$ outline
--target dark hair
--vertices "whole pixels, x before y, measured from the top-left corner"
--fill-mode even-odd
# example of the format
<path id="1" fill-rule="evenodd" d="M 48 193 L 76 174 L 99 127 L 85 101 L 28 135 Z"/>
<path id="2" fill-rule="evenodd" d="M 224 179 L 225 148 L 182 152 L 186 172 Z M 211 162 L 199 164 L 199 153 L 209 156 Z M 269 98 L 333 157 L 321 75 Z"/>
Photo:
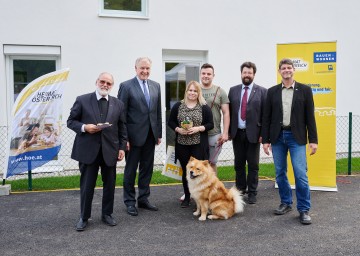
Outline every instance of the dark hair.
<path id="1" fill-rule="evenodd" d="M 211 68 L 213 71 L 214 74 L 214 68 L 211 64 L 207 63 L 204 63 L 201 67 L 201 69 Z"/>
<path id="2" fill-rule="evenodd" d="M 28 129 L 27 127 L 27 131 L 31 131 L 32 130 L 36 127 L 39 128 L 40 126 L 40 124 L 38 123 L 34 124 L 29 125 Z"/>
<path id="3" fill-rule="evenodd" d="M 251 69 L 252 68 L 255 76 L 257 69 L 255 64 L 251 62 L 245 62 L 241 65 L 240 69 L 242 73 L 244 67 Z"/>
<path id="4" fill-rule="evenodd" d="M 293 67 L 294 67 L 294 64 L 292 60 L 288 58 L 283 58 L 285 59 L 280 60 L 279 65 L 279 69 L 281 69 L 281 66 L 285 64 L 290 65 Z"/>

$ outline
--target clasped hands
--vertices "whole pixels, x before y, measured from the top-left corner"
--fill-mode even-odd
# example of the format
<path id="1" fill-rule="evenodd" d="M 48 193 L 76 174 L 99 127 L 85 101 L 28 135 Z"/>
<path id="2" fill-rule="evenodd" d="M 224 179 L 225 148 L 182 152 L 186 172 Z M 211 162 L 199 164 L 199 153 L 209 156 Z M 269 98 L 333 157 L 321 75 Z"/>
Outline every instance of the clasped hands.
<path id="1" fill-rule="evenodd" d="M 202 126 L 195 126 L 197 127 L 192 127 L 188 129 L 186 129 L 179 127 L 176 128 L 175 131 L 182 135 L 190 135 L 195 134 L 199 132 L 203 131 L 202 128 Z"/>

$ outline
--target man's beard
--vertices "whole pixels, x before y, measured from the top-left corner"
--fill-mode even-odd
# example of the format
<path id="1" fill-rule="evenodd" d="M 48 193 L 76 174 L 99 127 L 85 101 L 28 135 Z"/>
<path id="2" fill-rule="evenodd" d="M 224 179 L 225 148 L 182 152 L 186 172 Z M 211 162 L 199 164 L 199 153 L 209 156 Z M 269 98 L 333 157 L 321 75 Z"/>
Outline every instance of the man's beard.
<path id="1" fill-rule="evenodd" d="M 100 95 L 104 97 L 110 94 L 111 90 L 112 89 L 104 90 L 106 89 L 102 89 L 98 87 L 97 86 L 97 90 Z"/>
<path id="2" fill-rule="evenodd" d="M 242 83 L 246 86 L 250 85 L 253 81 L 253 79 L 248 77 L 244 77 L 243 79 L 242 77 Z"/>

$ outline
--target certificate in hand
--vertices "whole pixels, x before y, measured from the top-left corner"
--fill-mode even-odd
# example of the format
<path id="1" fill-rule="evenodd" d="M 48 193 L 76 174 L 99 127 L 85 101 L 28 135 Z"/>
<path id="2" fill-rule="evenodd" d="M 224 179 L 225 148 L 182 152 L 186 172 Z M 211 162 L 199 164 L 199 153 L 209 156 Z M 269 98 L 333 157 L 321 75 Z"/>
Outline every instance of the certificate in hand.
<path id="1" fill-rule="evenodd" d="M 104 129 L 111 126 L 113 124 L 111 124 L 107 122 L 105 123 L 98 123 L 97 126 L 98 128 L 103 129 Z"/>

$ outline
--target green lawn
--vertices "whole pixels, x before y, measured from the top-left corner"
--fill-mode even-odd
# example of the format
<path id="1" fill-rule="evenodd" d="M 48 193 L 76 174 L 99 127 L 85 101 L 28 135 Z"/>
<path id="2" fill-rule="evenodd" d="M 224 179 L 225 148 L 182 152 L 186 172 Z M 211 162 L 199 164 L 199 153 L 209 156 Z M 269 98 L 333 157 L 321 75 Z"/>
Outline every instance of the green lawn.
<path id="1" fill-rule="evenodd" d="M 66 189 L 78 189 L 79 187 L 80 175 L 74 176 L 52 177 L 34 178 L 32 181 L 32 185 L 33 191 L 53 190 Z M 233 166 L 222 166 L 218 168 L 218 177 L 223 181 L 233 181 L 235 178 L 235 174 Z M 19 179 L 21 180 L 7 181 L 6 180 L 6 184 L 11 184 L 11 190 L 14 192 L 28 191 L 28 179 Z M 164 184 L 179 183 L 181 182 L 171 178 L 166 177 L 162 175 L 160 170 L 155 170 L 152 180 L 152 184 Z M 275 177 L 274 164 L 260 164 L 260 168 L 259 175 L 260 178 L 268 178 L 272 179 Z M 336 161 L 337 175 L 347 175 L 347 159 L 342 159 Z M 360 174 L 360 158 L 353 158 L 352 163 L 353 169 L 359 169 L 351 172 L 353 174 Z M 116 184 L 118 186 L 122 186 L 123 182 L 123 174 L 118 174 Z M 96 186 L 101 187 L 102 185 L 101 176 L 99 175 Z"/>

